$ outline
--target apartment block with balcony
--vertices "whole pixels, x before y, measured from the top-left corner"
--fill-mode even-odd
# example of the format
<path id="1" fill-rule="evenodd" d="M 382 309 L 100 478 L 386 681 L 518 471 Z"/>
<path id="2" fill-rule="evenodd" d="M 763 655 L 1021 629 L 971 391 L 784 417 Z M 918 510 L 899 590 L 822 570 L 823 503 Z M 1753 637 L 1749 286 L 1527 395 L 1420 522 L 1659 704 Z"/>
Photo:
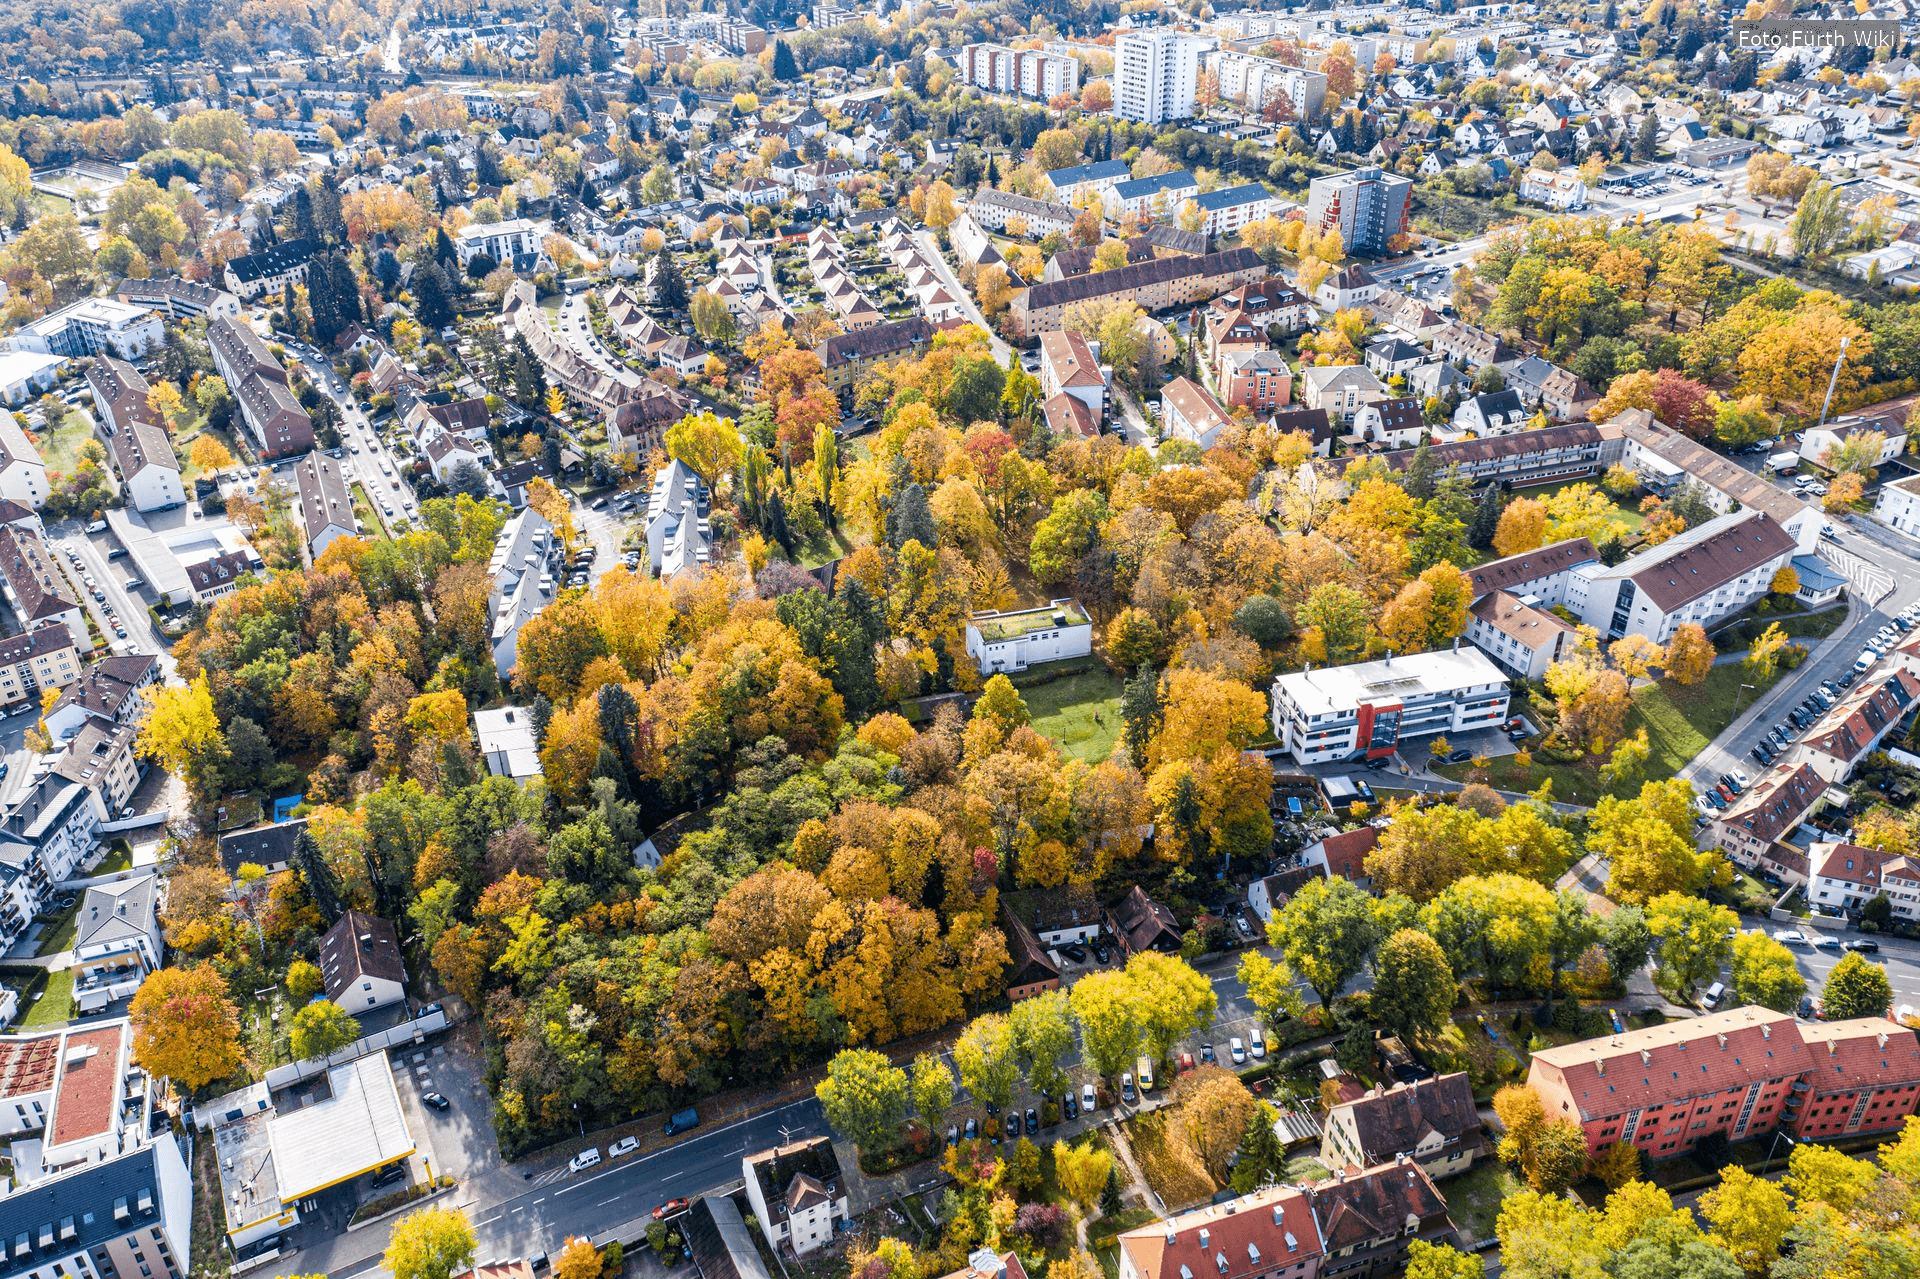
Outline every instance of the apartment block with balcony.
<path id="1" fill-rule="evenodd" d="M 1382 660 L 1282 674 L 1275 679 L 1271 694 L 1271 716 L 1276 739 L 1298 764 L 1310 764 L 1389 756 L 1408 739 L 1496 726 L 1507 716 L 1510 678 L 1476 648 L 1457 646 L 1453 649 L 1388 657 Z"/>

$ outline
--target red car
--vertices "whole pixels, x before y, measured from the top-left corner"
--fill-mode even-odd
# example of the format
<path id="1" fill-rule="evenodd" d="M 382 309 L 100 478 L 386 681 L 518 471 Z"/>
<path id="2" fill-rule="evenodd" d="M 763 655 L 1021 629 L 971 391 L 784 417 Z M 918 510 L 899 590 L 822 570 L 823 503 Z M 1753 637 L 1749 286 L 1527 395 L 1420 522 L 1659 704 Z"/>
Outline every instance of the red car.
<path id="1" fill-rule="evenodd" d="M 689 1200 L 685 1198 L 674 1198 L 656 1208 L 653 1212 L 653 1219 L 658 1220 L 686 1211 L 689 1206 Z"/>
<path id="2" fill-rule="evenodd" d="M 1194 1059 L 1190 1052 L 1182 1052 L 1179 1061 L 1179 1073 L 1184 1074 L 1192 1071 L 1195 1067 Z"/>

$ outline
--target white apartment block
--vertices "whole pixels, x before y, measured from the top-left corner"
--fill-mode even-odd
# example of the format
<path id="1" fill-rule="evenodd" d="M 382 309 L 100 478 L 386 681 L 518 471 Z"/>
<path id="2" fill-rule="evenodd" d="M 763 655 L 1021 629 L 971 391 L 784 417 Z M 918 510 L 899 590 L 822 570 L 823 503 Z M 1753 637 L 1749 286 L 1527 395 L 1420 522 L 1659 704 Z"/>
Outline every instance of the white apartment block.
<path id="1" fill-rule="evenodd" d="M 1742 510 L 1715 518 L 1614 566 L 1591 564 L 1575 569 L 1569 584 L 1568 606 L 1610 641 L 1633 633 L 1664 643 L 1682 623 L 1714 624 L 1767 594 L 1776 571 L 1790 563 L 1798 548 L 1793 536 L 1762 511 Z"/>
<path id="2" fill-rule="evenodd" d="M 1909 923 L 1920 917 L 1920 865 L 1908 857 L 1848 843 L 1814 842 L 1808 849 L 1809 875 L 1805 893 L 1810 904 L 1828 913 L 1855 915 L 1876 895 L 1886 895 L 1897 919 Z"/>
<path id="3" fill-rule="evenodd" d="M 83 356 L 112 355 L 128 359 L 138 358 L 164 344 L 164 325 L 160 316 L 150 308 L 133 305 L 113 298 L 101 297 L 84 299 L 27 324 L 1 344 L 5 349 L 75 358 Z"/>
<path id="4" fill-rule="evenodd" d="M 1289 100 L 1295 118 L 1305 120 L 1319 116 L 1325 103 L 1327 78 L 1323 73 L 1232 49 L 1219 49 L 1207 55 L 1207 64 L 1218 76 L 1222 96 L 1242 104 L 1249 111 L 1260 114 L 1275 97 L 1283 96 Z"/>
<path id="5" fill-rule="evenodd" d="M 1016 50 L 999 44 L 982 43 L 964 46 L 959 55 L 959 71 L 963 82 L 985 90 L 1012 94 L 1046 101 L 1063 94 L 1077 94 L 1080 86 L 1080 64 L 1074 57 L 1035 50 Z"/>
<path id="6" fill-rule="evenodd" d="M 1166 29 L 1123 33 L 1116 39 L 1114 57 L 1114 115 L 1150 125 L 1193 117 L 1200 56 L 1214 46 L 1212 39 Z"/>
<path id="7" fill-rule="evenodd" d="M 485 254 L 498 265 L 506 265 L 517 270 L 528 269 L 541 250 L 539 227 L 528 219 L 514 219 L 503 222 L 467 225 L 454 233 L 455 250 L 462 268 L 467 268 L 475 257 Z"/>
<path id="8" fill-rule="evenodd" d="M 1452 649 L 1390 657 L 1383 660 L 1283 674 L 1276 678 L 1271 693 L 1272 723 L 1279 744 L 1300 764 L 1327 763 L 1363 756 L 1374 758 L 1390 755 L 1407 739 L 1499 726 L 1507 714 L 1510 678 L 1476 648 L 1457 646 Z"/>

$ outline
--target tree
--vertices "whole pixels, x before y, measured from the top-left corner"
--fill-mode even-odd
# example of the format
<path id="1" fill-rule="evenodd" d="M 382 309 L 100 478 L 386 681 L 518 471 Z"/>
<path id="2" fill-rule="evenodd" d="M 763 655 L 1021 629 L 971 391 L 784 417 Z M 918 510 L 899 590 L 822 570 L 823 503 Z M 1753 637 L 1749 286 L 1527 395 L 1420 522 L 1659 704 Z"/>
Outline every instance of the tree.
<path id="1" fill-rule="evenodd" d="M 650 301 L 656 307 L 677 311 L 687 306 L 688 294 L 684 280 L 670 250 L 663 245 L 652 261 L 648 275 Z"/>
<path id="2" fill-rule="evenodd" d="M 1404 1279 L 1481 1279 L 1485 1271 L 1485 1262 L 1474 1254 L 1462 1252 L 1454 1246 L 1415 1240 L 1409 1246 Z"/>
<path id="3" fill-rule="evenodd" d="M 305 1004 L 293 1015 L 290 1025 L 290 1039 L 293 1056 L 302 1060 L 326 1056 L 355 1042 L 361 1036 L 359 1023 L 331 1000 L 322 999 Z"/>
<path id="4" fill-rule="evenodd" d="M 717 485 L 722 477 L 736 472 L 740 467 L 743 444 L 733 419 L 719 417 L 709 410 L 686 415 L 667 430 L 663 441 L 669 456 L 685 464 L 711 485 Z"/>
<path id="5" fill-rule="evenodd" d="M 1641 1176 L 1640 1150 L 1630 1141 L 1615 1141 L 1592 1159 L 1592 1174 L 1611 1190 L 1616 1190 Z"/>
<path id="6" fill-rule="evenodd" d="M 1139 1015 L 1124 971 L 1100 971 L 1089 974 L 1073 984 L 1069 993 L 1070 1006 L 1081 1029 L 1083 1047 L 1087 1061 L 1101 1076 L 1110 1079 L 1129 1068 L 1138 1051 L 1141 1039 Z"/>
<path id="7" fill-rule="evenodd" d="M 196 437 L 189 449 L 189 461 L 197 470 L 208 473 L 217 473 L 234 465 L 233 455 L 218 438 L 204 432 Z"/>
<path id="8" fill-rule="evenodd" d="M 1437 1034 L 1447 1025 L 1458 990 L 1444 953 L 1429 935 L 1413 929 L 1400 929 L 1382 943 L 1373 961 L 1374 977 L 1370 1007 L 1373 1017 L 1398 1035 L 1411 1036 L 1416 1033 Z"/>
<path id="9" fill-rule="evenodd" d="M 1018 1047 L 1010 1018 L 1002 1014 L 986 1014 L 974 1019 L 955 1042 L 952 1052 L 962 1085 L 977 1099 L 989 1105 L 1003 1108 L 1010 1104 L 1019 1075 Z"/>
<path id="10" fill-rule="evenodd" d="M 449 1279 L 452 1274 L 471 1265 L 477 1246 L 473 1230 L 465 1214 L 454 1208 L 426 1208 L 407 1215 L 394 1224 L 383 1265 L 397 1279 Z"/>
<path id="11" fill-rule="evenodd" d="M 604 1263 L 600 1252 L 589 1239 L 570 1236 L 552 1262 L 552 1273 L 555 1279 L 601 1279 Z"/>
<path id="12" fill-rule="evenodd" d="M 289 964 L 285 979 L 285 984 L 290 1000 L 302 1004 L 323 988 L 323 978 L 319 968 L 306 960 L 296 959 Z"/>
<path id="13" fill-rule="evenodd" d="M 1073 1200 L 1089 1210 L 1093 1208 L 1112 1173 L 1113 1159 L 1109 1152 L 1089 1140 L 1076 1147 L 1061 1141 L 1053 1147 L 1056 1178 L 1062 1190 Z"/>
<path id="14" fill-rule="evenodd" d="M 1750 1274 L 1764 1273 L 1778 1256 L 1780 1245 L 1794 1221 L 1787 1194 L 1775 1183 L 1756 1177 L 1737 1165 L 1723 1168 L 1719 1184 L 1701 1196 L 1698 1207 L 1711 1228 L 1710 1239 L 1725 1250 Z"/>
<path id="15" fill-rule="evenodd" d="M 865 1049 L 849 1049 L 838 1052 L 829 1064 L 827 1076 L 815 1089 L 830 1126 L 860 1147 L 869 1151 L 883 1149 L 895 1140 L 910 1103 L 911 1086 L 906 1072 L 894 1066 L 882 1053 Z"/>
<path id="16" fill-rule="evenodd" d="M 1502 512 L 1493 538 L 1493 548 L 1499 556 L 1505 557 L 1536 549 L 1544 543 L 1547 519 L 1546 507 L 1538 501 L 1530 498 L 1517 498 L 1507 504 Z"/>
<path id="17" fill-rule="evenodd" d="M 1787 645 L 1788 637 L 1778 622 L 1774 622 L 1753 642 L 1743 663 L 1757 681 L 1764 684 L 1773 678 L 1782 651 Z"/>
<path id="18" fill-rule="evenodd" d="M 1770 593 L 1787 597 L 1791 597 L 1799 592 L 1800 584 L 1797 572 L 1789 565 L 1783 565 L 1773 576 L 1769 585 Z"/>
<path id="19" fill-rule="evenodd" d="M 1732 954 L 1729 934 L 1738 929 L 1738 917 L 1729 909 L 1683 893 L 1669 892 L 1651 900 L 1646 908 L 1648 926 L 1655 939 L 1659 981 L 1681 999 L 1690 1000 L 1694 989 L 1720 971 Z"/>
<path id="20" fill-rule="evenodd" d="M 1732 942 L 1731 974 L 1734 993 L 1743 1004 L 1753 1004 L 1789 1013 L 1795 1010 L 1805 993 L 1806 982 L 1798 970 L 1795 956 L 1783 945 L 1759 931 L 1741 932 Z"/>
<path id="21" fill-rule="evenodd" d="M 145 977 L 128 1008 L 134 1031 L 134 1059 L 151 1074 L 169 1077 L 189 1092 L 231 1075 L 241 1063 L 239 1018 L 225 981 L 210 964 L 164 968 Z"/>
<path id="22" fill-rule="evenodd" d="M 1211 1025 L 1218 1001 L 1210 981 L 1179 958 L 1148 950 L 1132 956 L 1124 972 L 1132 993 L 1142 1037 L 1157 1060 L 1166 1060 L 1175 1041 Z"/>
<path id="23" fill-rule="evenodd" d="M 1691 686 L 1701 684 L 1710 672 L 1718 654 L 1700 624 L 1690 622 L 1679 625 L 1666 646 L 1664 668 L 1669 678 L 1682 685 Z"/>
<path id="24" fill-rule="evenodd" d="M 1532 1144 L 1529 1159 L 1524 1169 L 1530 1187 L 1542 1194 L 1559 1194 L 1586 1175 L 1589 1159 L 1585 1135 L 1579 1124 L 1570 1119 L 1556 1119 L 1544 1125 Z"/>
<path id="25" fill-rule="evenodd" d="M 1830 971 L 1823 989 L 1821 1013 L 1826 1020 L 1884 1016 L 1891 1004 L 1892 992 L 1886 971 L 1857 953 L 1849 953 Z"/>
<path id="26" fill-rule="evenodd" d="M 1803 258 L 1823 258 L 1844 238 L 1849 228 L 1850 214 L 1837 186 L 1821 181 L 1814 181 L 1800 198 L 1789 227 L 1798 255 Z"/>
<path id="27" fill-rule="evenodd" d="M 1865 481 L 1860 473 L 1848 471 L 1835 476 L 1822 500 L 1823 509 L 1833 513 L 1843 513 L 1852 509 L 1864 499 Z"/>
<path id="28" fill-rule="evenodd" d="M 1250 1001 L 1270 1025 L 1301 1014 L 1305 1007 L 1296 988 L 1294 975 L 1284 962 L 1276 962 L 1259 950 L 1250 950 L 1242 958 L 1236 971 Z"/>
<path id="29" fill-rule="evenodd" d="M 942 1060 L 931 1054 L 923 1053 L 915 1058 L 911 1070 L 910 1090 L 913 1113 L 929 1131 L 933 1130 L 952 1106 L 955 1092 L 955 1081 L 951 1071 Z"/>
<path id="30" fill-rule="evenodd" d="M 1058 1094 L 1069 1084 L 1061 1065 L 1074 1048 L 1074 1028 L 1069 1007 L 1069 997 L 1065 991 L 1054 990 L 1015 1003 L 1009 1013 L 1017 1057 L 1033 1087 L 1045 1093 Z"/>
<path id="31" fill-rule="evenodd" d="M 1377 941 L 1378 931 L 1370 895 L 1345 878 L 1311 880 L 1270 920 L 1267 930 L 1270 943 L 1282 950 L 1290 967 L 1301 975 L 1314 990 L 1323 1008 L 1330 1010 L 1331 1001 L 1368 960 Z"/>
<path id="32" fill-rule="evenodd" d="M 225 746 L 206 674 L 201 673 L 188 685 L 164 685 L 148 691 L 148 710 L 136 741 L 136 752 L 160 765 L 165 771 L 185 777 L 203 803 L 208 799 L 207 786 L 214 780 Z"/>

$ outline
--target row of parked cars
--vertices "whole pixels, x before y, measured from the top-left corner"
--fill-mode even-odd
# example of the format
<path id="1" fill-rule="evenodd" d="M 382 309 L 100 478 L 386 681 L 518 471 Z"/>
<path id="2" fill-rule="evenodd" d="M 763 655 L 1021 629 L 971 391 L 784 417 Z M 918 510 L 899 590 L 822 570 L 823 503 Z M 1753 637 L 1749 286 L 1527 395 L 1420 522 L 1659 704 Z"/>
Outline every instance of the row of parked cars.
<path id="1" fill-rule="evenodd" d="M 1695 800 L 1696 806 L 1704 814 L 1710 815 L 1727 807 L 1751 784 L 1746 774 L 1736 770 L 1721 775 L 1710 783 L 1695 783 L 1701 789 Z"/>

